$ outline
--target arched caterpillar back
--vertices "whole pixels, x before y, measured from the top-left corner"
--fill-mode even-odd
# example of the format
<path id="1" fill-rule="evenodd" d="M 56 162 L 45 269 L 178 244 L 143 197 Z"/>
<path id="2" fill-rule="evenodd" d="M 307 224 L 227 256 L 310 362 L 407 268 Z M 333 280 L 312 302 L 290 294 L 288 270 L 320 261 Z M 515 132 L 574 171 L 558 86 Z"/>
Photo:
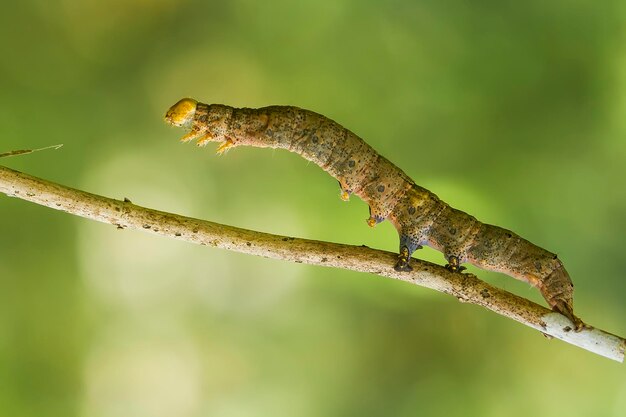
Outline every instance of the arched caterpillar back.
<path id="1" fill-rule="evenodd" d="M 482 223 L 473 217 L 448 205 L 431 192 L 415 184 L 411 178 L 353 133 L 332 120 L 314 112 L 290 106 L 273 106 L 256 109 L 238 108 L 216 104 L 207 105 L 186 97 L 171 107 L 164 118 L 170 124 L 190 130 L 180 141 L 197 140 L 198 146 L 204 146 L 210 142 L 221 142 L 216 152 L 220 153 L 237 146 L 250 146 L 288 149 L 315 163 L 339 181 L 342 199 L 347 200 L 353 193 L 368 203 L 371 211 L 367 223 L 372 227 L 386 219 L 390 220 L 398 231 L 400 239 L 399 257 L 394 268 L 400 271 L 410 270 L 410 257 L 413 252 L 425 245 L 435 248 L 443 253 L 448 262 L 447 268 L 453 271 L 463 271 L 462 263 L 468 262 L 482 269 L 497 271 L 527 282 L 539 289 L 550 306 L 556 311 L 566 316 L 580 329 L 583 324 L 573 313 L 573 287 L 570 277 L 556 255 L 533 244 L 510 231 L 496 226 Z"/>

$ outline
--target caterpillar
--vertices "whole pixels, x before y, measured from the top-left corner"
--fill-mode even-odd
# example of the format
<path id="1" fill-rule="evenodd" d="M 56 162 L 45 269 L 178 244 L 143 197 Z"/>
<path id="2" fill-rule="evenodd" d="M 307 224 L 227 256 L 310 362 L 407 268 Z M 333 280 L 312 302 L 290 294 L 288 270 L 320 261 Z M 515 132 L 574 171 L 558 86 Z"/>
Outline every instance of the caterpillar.
<path id="1" fill-rule="evenodd" d="M 367 223 L 371 228 L 388 218 L 399 233 L 399 255 L 394 268 L 398 271 L 411 271 L 410 261 L 412 253 L 426 245 L 443 253 L 448 263 L 445 268 L 458 273 L 466 269 L 461 264 L 468 262 L 482 269 L 500 272 L 528 283 L 537 288 L 553 310 L 569 318 L 579 331 L 584 323 L 573 314 L 573 283 L 557 255 L 535 245 L 507 229 L 480 222 L 476 218 L 445 203 L 433 193 L 418 185 L 404 172 L 349 130 L 330 119 L 314 112 L 291 106 L 271 106 L 257 109 L 232 107 L 219 104 L 204 104 L 190 98 L 184 98 L 172 106 L 164 117 L 168 124 L 188 129 L 181 142 L 197 140 L 197 146 L 204 146 L 211 142 L 219 142 L 218 155 L 238 146 L 285 149 L 298 154 L 321 167 L 339 182 L 340 196 L 346 202 L 353 193 L 370 205 Z"/>

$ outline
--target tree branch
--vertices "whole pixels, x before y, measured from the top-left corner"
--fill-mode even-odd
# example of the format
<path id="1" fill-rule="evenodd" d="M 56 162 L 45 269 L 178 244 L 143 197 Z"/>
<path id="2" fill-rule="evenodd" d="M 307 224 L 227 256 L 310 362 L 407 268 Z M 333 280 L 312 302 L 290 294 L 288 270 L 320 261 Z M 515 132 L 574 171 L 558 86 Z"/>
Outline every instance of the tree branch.
<path id="1" fill-rule="evenodd" d="M 287 261 L 345 269 L 375 274 L 385 277 L 397 279 L 452 295 L 461 301 L 478 305 L 552 336 L 595 353 L 620 362 L 624 360 L 625 339 L 595 328 L 586 328 L 579 332 L 573 330 L 574 326 L 567 318 L 535 303 L 483 282 L 473 275 L 453 273 L 438 265 L 419 260 L 412 260 L 413 272 L 396 272 L 392 267 L 397 255 L 393 253 L 362 247 L 274 235 L 219 224 L 137 206 L 126 200 L 122 201 L 108 198 L 67 187 L 0 166 L 0 192 L 10 197 L 16 197 L 75 215 L 125 228 L 136 229 L 198 244 Z"/>

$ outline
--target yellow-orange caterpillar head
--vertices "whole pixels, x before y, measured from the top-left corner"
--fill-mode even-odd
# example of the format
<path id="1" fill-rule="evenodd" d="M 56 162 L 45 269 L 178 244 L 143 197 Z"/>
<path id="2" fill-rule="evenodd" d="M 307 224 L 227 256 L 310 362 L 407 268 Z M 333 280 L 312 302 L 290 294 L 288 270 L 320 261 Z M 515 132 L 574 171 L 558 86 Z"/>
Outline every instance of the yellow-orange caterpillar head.
<path id="1" fill-rule="evenodd" d="M 189 98 L 183 98 L 171 107 L 167 112 L 165 116 L 165 121 L 170 124 L 176 126 L 190 127 L 193 121 L 198 102 L 196 100 Z"/>

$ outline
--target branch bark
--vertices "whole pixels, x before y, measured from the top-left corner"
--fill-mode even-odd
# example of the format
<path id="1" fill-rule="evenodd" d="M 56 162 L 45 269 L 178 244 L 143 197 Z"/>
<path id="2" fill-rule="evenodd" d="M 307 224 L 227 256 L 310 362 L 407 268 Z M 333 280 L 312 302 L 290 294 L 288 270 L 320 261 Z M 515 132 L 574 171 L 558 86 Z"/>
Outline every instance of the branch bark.
<path id="1" fill-rule="evenodd" d="M 243 229 L 137 206 L 126 200 L 117 200 L 74 189 L 0 166 L 0 192 L 4 194 L 79 216 L 124 228 L 135 229 L 207 246 L 211 246 L 238 252 L 293 262 L 359 271 L 401 280 L 452 295 L 461 301 L 478 305 L 540 331 L 545 334 L 614 360 L 623 362 L 626 343 L 624 338 L 590 327 L 575 333 L 573 324 L 565 317 L 533 302 L 492 286 L 480 280 L 475 275 L 453 273 L 438 265 L 424 261 L 413 259 L 411 264 L 414 268 L 412 272 L 397 272 L 391 267 L 396 259 L 397 254 L 363 247 L 275 235 Z"/>

